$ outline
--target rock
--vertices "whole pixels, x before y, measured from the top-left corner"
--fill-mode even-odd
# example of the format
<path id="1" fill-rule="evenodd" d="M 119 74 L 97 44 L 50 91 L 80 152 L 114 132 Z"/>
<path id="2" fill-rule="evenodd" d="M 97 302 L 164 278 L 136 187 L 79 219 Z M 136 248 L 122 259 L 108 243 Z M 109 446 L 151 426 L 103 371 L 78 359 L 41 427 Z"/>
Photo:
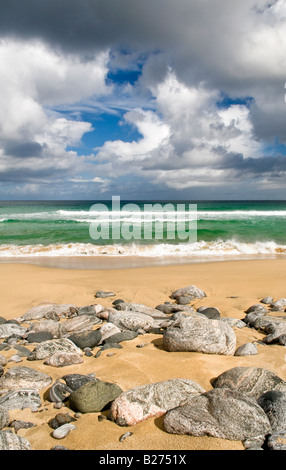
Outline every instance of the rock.
<path id="1" fill-rule="evenodd" d="M 113 323 L 121 329 L 125 329 L 135 331 L 142 327 L 146 331 L 150 330 L 151 328 L 156 326 L 155 320 L 148 315 L 139 312 L 125 311 L 120 313 L 116 311 L 117 312 L 110 312 L 108 318 L 109 322 Z"/>
<path id="2" fill-rule="evenodd" d="M 262 409 L 255 400 L 247 395 L 232 389 L 217 388 L 205 393 L 190 399 L 183 405 L 176 408 L 168 412 L 164 419 L 164 425 L 167 432 L 174 434 L 185 434 L 199 437 L 206 436 L 210 436 L 218 438 L 243 441 L 247 439 L 252 439 L 259 440 L 263 443 L 266 435 L 270 432 L 271 428 L 268 418 Z"/>
<path id="3" fill-rule="evenodd" d="M 53 334 L 47 331 L 41 331 L 43 332 L 33 333 L 29 333 L 26 338 L 29 343 L 34 343 L 32 342 L 40 343 L 44 341 L 52 340 L 53 338 Z"/>
<path id="4" fill-rule="evenodd" d="M 116 306 L 117 305 L 120 303 L 124 303 L 126 302 L 122 299 L 116 299 L 116 300 L 112 302 L 112 305 Z"/>
<path id="5" fill-rule="evenodd" d="M 128 302 L 121 302 L 115 306 L 118 311 L 124 311 L 139 312 L 144 314 L 150 316 L 155 319 L 164 319 L 169 318 L 164 314 L 163 314 L 156 309 L 147 306 L 143 304 L 134 303 Z"/>
<path id="6" fill-rule="evenodd" d="M 101 341 L 102 337 L 100 330 L 88 330 L 80 333 L 76 333 L 70 336 L 69 335 L 69 340 L 71 340 L 78 348 L 83 349 L 87 347 L 92 348 L 93 348 L 98 345 Z"/>
<path id="7" fill-rule="evenodd" d="M 23 389 L 13 390 L 4 395 L 0 397 L 0 408 L 5 408 L 6 410 L 32 408 L 32 409 L 37 408 L 41 406 L 41 399 L 39 395 L 37 390 L 30 389 L 26 388 L 21 388 Z"/>
<path id="8" fill-rule="evenodd" d="M 117 398 L 123 391 L 119 386 L 115 384 L 98 380 L 89 382 L 83 385 L 71 394 L 69 400 L 69 404 L 72 409 L 79 412 L 84 413 L 98 412 L 109 406 L 111 402 Z"/>
<path id="9" fill-rule="evenodd" d="M 263 305 L 259 304 L 254 304 L 256 305 L 253 305 L 246 310 L 245 313 L 248 313 L 246 314 L 253 312 L 264 314 L 265 314 L 269 311 Z"/>
<path id="10" fill-rule="evenodd" d="M 22 362 L 22 358 L 18 355 L 14 355 L 10 357 L 8 361 L 9 362 L 13 362 L 18 363 Z"/>
<path id="11" fill-rule="evenodd" d="M 264 304 L 268 304 L 269 305 L 273 303 L 274 301 L 273 297 L 267 296 L 268 297 L 264 297 L 260 302 Z"/>
<path id="12" fill-rule="evenodd" d="M 76 426 L 70 423 L 68 423 L 59 427 L 53 431 L 52 436 L 53 438 L 58 439 L 64 439 L 71 431 L 76 429 Z"/>
<path id="13" fill-rule="evenodd" d="M 179 312 L 181 312 L 194 313 L 195 311 L 193 307 L 187 305 L 183 305 L 173 304 L 168 302 L 168 303 L 161 304 L 156 307 L 156 309 L 166 314 L 173 314 Z"/>
<path id="14" fill-rule="evenodd" d="M 24 336 L 27 330 L 27 329 L 21 326 L 11 323 L 7 323 L 0 325 L 0 338 L 9 338 L 14 335 L 16 335 L 21 338 Z"/>
<path id="15" fill-rule="evenodd" d="M 13 390 L 24 389 L 31 389 L 39 391 L 49 386 L 52 382 L 52 378 L 46 374 L 42 372 L 36 370 L 25 366 L 18 366 L 10 368 L 1 378 L 0 381 L 0 389 L 2 392 L 5 390 L 9 391 Z"/>
<path id="16" fill-rule="evenodd" d="M 7 365 L 7 360 L 4 356 L 0 355 L 0 365 L 3 366 Z"/>
<path id="17" fill-rule="evenodd" d="M 97 380 L 94 373 L 85 375 L 77 374 L 68 374 L 62 377 L 62 378 L 66 383 L 67 387 L 73 391 L 77 390 L 78 388 L 87 383 L 90 382 Z"/>
<path id="18" fill-rule="evenodd" d="M 66 384 L 61 383 L 58 379 L 52 386 L 49 391 L 49 398 L 51 402 L 56 403 L 61 403 L 67 400 L 73 390 Z"/>
<path id="19" fill-rule="evenodd" d="M 271 310 L 276 311 L 284 311 L 284 309 L 286 305 L 286 298 L 282 298 L 270 304 L 270 306 Z"/>
<path id="20" fill-rule="evenodd" d="M 3 408 L 0 407 L 0 430 L 1 430 L 9 424 L 10 420 L 9 415 L 9 411 L 7 409 Z"/>
<path id="21" fill-rule="evenodd" d="M 113 335 L 117 333 L 121 333 L 121 329 L 119 328 L 114 324 L 110 322 L 108 322 L 101 326 L 99 332 L 100 330 L 101 336 L 101 340 L 99 344 L 103 342 Z"/>
<path id="22" fill-rule="evenodd" d="M 64 338 L 61 339 L 57 339 L 48 341 L 41 343 L 39 343 L 28 358 L 28 360 L 41 360 L 46 359 L 50 357 L 55 353 L 63 352 L 66 353 L 75 353 L 82 356 L 82 352 L 71 340 Z"/>
<path id="23" fill-rule="evenodd" d="M 254 367 L 236 367 L 226 371 L 213 380 L 211 385 L 215 388 L 225 388 L 234 389 L 240 392 L 245 393 L 253 398 L 257 399 L 264 393 L 271 390 L 286 391 L 286 383 L 274 373 L 266 369 Z"/>
<path id="24" fill-rule="evenodd" d="M 128 330 L 127 331 L 123 331 L 115 334 L 109 337 L 105 340 L 104 339 L 104 344 L 111 343 L 119 343 L 124 341 L 128 341 L 133 339 L 138 336 L 137 332 Z"/>
<path id="25" fill-rule="evenodd" d="M 37 323 L 34 323 L 30 329 L 28 335 L 35 333 L 49 332 L 52 336 L 54 338 L 60 338 L 62 334 L 61 329 L 61 323 L 58 321 L 53 320 L 49 319 L 51 320 L 42 320 Z"/>
<path id="26" fill-rule="evenodd" d="M 104 291 L 97 291 L 95 295 L 95 298 L 103 298 L 115 296 L 116 294 L 112 292 Z"/>
<path id="27" fill-rule="evenodd" d="M 214 307 L 199 307 L 196 311 L 206 316 L 207 318 L 212 319 L 220 319 L 220 310 Z"/>
<path id="28" fill-rule="evenodd" d="M 203 393 L 204 389 L 196 383 L 188 379 L 172 379 L 166 381 L 140 386 L 122 393 L 119 397 L 114 400 L 110 409 L 110 419 L 120 426 L 131 426 L 136 424 L 151 417 L 160 416 L 167 412 L 170 409 L 177 407 L 189 397 Z"/>
<path id="29" fill-rule="evenodd" d="M 21 420 L 14 420 L 10 425 L 10 427 L 15 429 L 15 433 L 16 433 L 21 429 L 27 429 L 37 426 L 33 423 Z"/>
<path id="30" fill-rule="evenodd" d="M 178 289 L 173 292 L 172 293 L 170 297 L 172 299 L 176 299 L 182 296 L 188 296 L 191 300 L 200 299 L 206 297 L 206 293 L 194 285 L 191 285 L 186 287 Z"/>
<path id="31" fill-rule="evenodd" d="M 61 317 L 65 317 L 76 314 L 77 310 L 77 306 L 70 304 L 64 304 L 56 305 L 58 304 L 47 303 L 49 304 L 44 304 L 34 307 L 25 313 L 21 318 L 22 321 L 26 321 L 39 319 L 44 318 L 53 313 L 54 313 Z"/>
<path id="32" fill-rule="evenodd" d="M 83 361 L 82 357 L 78 353 L 72 352 L 62 352 L 58 351 L 53 354 L 53 355 L 49 357 L 45 360 L 44 364 L 54 367 L 66 367 L 71 365 L 78 364 L 82 363 Z"/>
<path id="33" fill-rule="evenodd" d="M 283 321 L 276 323 L 277 322 L 273 322 L 270 324 L 266 325 L 265 330 L 267 334 L 267 336 L 262 340 L 267 344 L 274 344 L 272 343 L 284 344 L 284 339 L 283 339 L 286 333 L 286 322 L 283 318 Z"/>
<path id="34" fill-rule="evenodd" d="M 181 317 L 169 328 L 163 333 L 163 342 L 164 348 L 168 351 L 195 351 L 210 354 L 214 354 L 233 355 L 236 347 L 236 337 L 232 328 L 228 325 L 218 320 L 210 320 L 203 315 L 199 314 L 195 314 L 185 318 Z"/>
<path id="35" fill-rule="evenodd" d="M 66 424 L 73 422 L 77 421 L 76 420 L 75 418 L 71 417 L 69 413 L 58 413 L 56 416 L 49 421 L 49 425 L 52 429 L 56 429 Z"/>
<path id="36" fill-rule="evenodd" d="M 62 334 L 62 335 L 66 335 L 70 333 L 81 333 L 86 331 L 91 330 L 94 324 L 99 322 L 98 318 L 96 316 L 82 315 L 81 316 L 77 316 L 70 319 L 64 321 L 61 326 Z"/>
<path id="37" fill-rule="evenodd" d="M 92 305 L 81 307 L 79 308 L 78 313 L 79 316 L 84 315 L 92 316 L 96 316 L 96 315 L 106 309 L 105 308 L 105 307 L 99 304 L 92 304 Z"/>
<path id="38" fill-rule="evenodd" d="M 281 431 L 281 432 L 269 434 L 266 439 L 264 446 L 266 450 L 285 451 L 286 449 L 286 433 L 285 431 Z"/>
<path id="39" fill-rule="evenodd" d="M 0 431 L 0 450 L 15 450 L 20 451 L 27 450 L 31 450 L 31 446 L 30 442 L 26 439 L 10 432 L 6 431 Z"/>
<path id="40" fill-rule="evenodd" d="M 99 357 L 104 350 L 111 349 L 111 348 L 116 349 L 120 349 L 123 347 L 120 344 L 116 343 L 111 343 L 107 342 L 102 346 L 101 347 L 99 351 L 95 354 L 95 358 Z"/>
<path id="41" fill-rule="evenodd" d="M 220 319 L 222 320 L 221 321 L 226 323 L 233 328 L 235 327 L 241 329 L 241 328 L 245 328 L 246 326 L 245 322 L 242 320 L 229 317 L 224 317 Z"/>
<path id="42" fill-rule="evenodd" d="M 177 304 L 182 305 L 186 305 L 190 303 L 192 299 L 192 297 L 190 296 L 186 296 L 186 295 L 184 296 L 179 296 L 176 300 Z"/>
<path id="43" fill-rule="evenodd" d="M 278 433 L 286 430 L 286 392 L 282 392 L 275 390 L 270 390 L 262 395 L 257 401 L 268 417 L 272 428 L 272 433 Z"/>
<path id="44" fill-rule="evenodd" d="M 255 355 L 258 353 L 256 344 L 251 343 L 245 343 L 245 344 L 241 346 L 236 350 L 234 355 L 237 356 L 244 356 Z"/>
<path id="45" fill-rule="evenodd" d="M 22 357 L 28 357 L 31 353 L 31 351 L 27 348 L 21 345 L 15 345 L 13 346 L 15 350 L 17 350 L 19 356 Z"/>

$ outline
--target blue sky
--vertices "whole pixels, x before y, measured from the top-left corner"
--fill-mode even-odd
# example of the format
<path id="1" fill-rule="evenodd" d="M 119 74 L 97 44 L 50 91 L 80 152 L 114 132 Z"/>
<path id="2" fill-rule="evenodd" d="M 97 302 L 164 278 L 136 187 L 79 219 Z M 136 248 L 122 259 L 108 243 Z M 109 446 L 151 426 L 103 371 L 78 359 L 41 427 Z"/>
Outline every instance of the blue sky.
<path id="1" fill-rule="evenodd" d="M 138 0 L 107 0 L 103 3 L 99 0 L 26 1 L 24 11 L 20 0 L 1 0 L 0 12 L 0 199 L 108 199 L 118 194 L 124 199 L 285 199 L 286 154 L 285 49 L 286 6 L 284 0 L 243 0 L 234 3 L 227 0 L 177 0 L 158 0 L 142 2 Z"/>

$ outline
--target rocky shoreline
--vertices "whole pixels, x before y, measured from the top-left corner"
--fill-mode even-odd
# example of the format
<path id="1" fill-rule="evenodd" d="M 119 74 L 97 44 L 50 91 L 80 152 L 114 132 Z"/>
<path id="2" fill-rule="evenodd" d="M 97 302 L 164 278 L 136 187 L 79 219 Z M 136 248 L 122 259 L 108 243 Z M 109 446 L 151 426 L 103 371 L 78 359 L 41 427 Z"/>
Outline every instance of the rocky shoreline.
<path id="1" fill-rule="evenodd" d="M 105 351 L 108 357 L 114 355 L 114 350 L 123 348 L 126 341 L 131 342 L 136 339 L 136 350 L 146 347 L 148 334 L 160 335 L 165 354 L 179 352 L 197 352 L 207 355 L 248 356 L 257 355 L 257 340 L 237 347 L 236 332 L 243 328 L 252 328 L 264 334 L 261 344 L 286 346 L 286 299 L 265 298 L 245 310 L 243 319 L 221 316 L 219 306 L 194 307 L 194 301 L 207 298 L 207 294 L 196 286 L 190 285 L 170 293 L 170 299 L 154 308 L 144 304 L 126 302 L 122 299 L 113 300 L 115 292 L 95 291 L 95 304 L 79 307 L 72 304 L 60 304 L 44 303 L 29 310 L 20 317 L 8 320 L 0 316 L 0 450 L 32 450 L 32 446 L 28 439 L 19 435 L 19 430 L 38 426 L 33 421 L 33 415 L 39 413 L 48 404 L 53 406 L 54 414 L 48 425 L 55 444 L 51 449 L 67 449 L 64 444 L 59 446 L 70 433 L 77 432 L 77 424 L 84 414 L 100 412 L 99 419 L 108 420 L 121 427 L 135 426 L 146 420 L 163 416 L 164 433 L 201 437 L 206 436 L 242 442 L 245 449 L 266 450 L 286 450 L 286 382 L 272 371 L 259 367 L 231 367 L 212 380 L 212 390 L 206 390 L 198 383 L 183 376 L 155 382 L 124 390 L 115 382 L 102 380 L 93 373 L 89 374 L 74 372 L 74 368 L 91 358 L 95 360 Z M 30 409 L 31 421 L 14 420 L 9 416 L 12 410 Z M 105 306 L 99 302 L 101 298 L 110 299 L 110 306 Z M 132 436 L 132 431 L 121 435 L 120 442 Z M 67 366 L 70 372 L 62 375 L 58 372 Z M 48 366 L 49 374 L 42 371 L 42 365 Z M 68 408 L 69 412 L 61 412 L 62 407 Z"/>

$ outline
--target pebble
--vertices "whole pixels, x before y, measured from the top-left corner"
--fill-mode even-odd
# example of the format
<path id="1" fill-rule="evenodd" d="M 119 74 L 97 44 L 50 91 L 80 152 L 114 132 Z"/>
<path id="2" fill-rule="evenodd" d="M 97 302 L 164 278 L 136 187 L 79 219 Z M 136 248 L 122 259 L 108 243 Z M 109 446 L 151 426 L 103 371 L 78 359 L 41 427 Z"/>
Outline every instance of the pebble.
<path id="1" fill-rule="evenodd" d="M 130 437 L 134 434 L 131 432 L 126 432 L 126 433 L 120 436 L 119 441 L 122 442 L 128 437 Z"/>
<path id="2" fill-rule="evenodd" d="M 56 439 L 64 439 L 71 431 L 76 429 L 76 426 L 70 423 L 68 423 L 59 427 L 53 431 L 52 436 L 53 437 Z"/>

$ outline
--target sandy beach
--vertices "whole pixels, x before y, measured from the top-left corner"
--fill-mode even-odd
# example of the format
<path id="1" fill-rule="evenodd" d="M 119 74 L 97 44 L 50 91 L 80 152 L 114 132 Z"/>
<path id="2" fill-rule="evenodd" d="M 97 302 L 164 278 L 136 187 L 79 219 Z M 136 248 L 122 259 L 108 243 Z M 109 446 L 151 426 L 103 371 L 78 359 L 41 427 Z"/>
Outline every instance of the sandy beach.
<path id="1" fill-rule="evenodd" d="M 207 298 L 190 303 L 193 307 L 210 306 L 219 308 L 222 317 L 244 318 L 246 309 L 266 296 L 271 296 L 275 299 L 285 297 L 286 273 L 286 259 L 235 261 L 125 269 L 83 270 L 59 269 L 21 264 L 0 264 L 0 315 L 7 319 L 20 318 L 27 310 L 44 302 L 61 303 L 72 303 L 80 307 L 97 303 L 110 307 L 114 299 L 121 299 L 154 307 L 169 300 L 170 292 L 193 283 L 206 292 Z M 55 379 L 70 373 L 95 373 L 97 378 L 118 384 L 124 391 L 140 385 L 176 378 L 187 378 L 195 381 L 207 391 L 212 389 L 211 380 L 230 368 L 238 366 L 254 366 L 269 369 L 286 381 L 285 347 L 277 344 L 271 345 L 257 344 L 258 355 L 242 357 L 213 355 L 191 352 L 166 352 L 162 346 L 162 335 L 146 334 L 122 343 L 122 349 L 112 350 L 112 357 L 105 350 L 98 358 L 85 356 L 83 364 L 60 368 L 44 365 L 42 361 L 29 362 L 24 357 L 21 364 L 44 372 Z M 34 450 L 48 450 L 59 443 L 73 450 L 244 450 L 242 443 L 209 437 L 200 438 L 196 437 L 171 435 L 164 430 L 163 418 L 151 418 L 132 427 L 121 427 L 108 420 L 98 421 L 99 413 L 87 413 L 77 418 L 76 427 L 62 442 L 57 442 L 51 435 L 52 430 L 47 422 L 59 412 L 47 399 L 46 390 L 42 390 L 42 410 L 33 414 L 29 409 L 10 411 L 11 419 L 22 419 L 36 424 L 34 428 L 18 430 L 18 435 L 27 438 Z M 262 339 L 265 335 L 247 327 L 242 329 L 234 328 L 237 339 L 237 347 L 245 343 Z M 104 299 L 95 299 L 94 295 L 97 290 L 113 291 L 117 296 Z M 134 434 L 121 443 L 118 438 L 128 430 Z M 8 359 L 17 352 L 12 349 L 0 352 Z M 18 364 L 9 361 L 5 370 Z M 69 408 L 65 407 L 59 411 L 73 413 Z M 142 348 L 135 348 L 140 343 L 148 343 Z"/>

